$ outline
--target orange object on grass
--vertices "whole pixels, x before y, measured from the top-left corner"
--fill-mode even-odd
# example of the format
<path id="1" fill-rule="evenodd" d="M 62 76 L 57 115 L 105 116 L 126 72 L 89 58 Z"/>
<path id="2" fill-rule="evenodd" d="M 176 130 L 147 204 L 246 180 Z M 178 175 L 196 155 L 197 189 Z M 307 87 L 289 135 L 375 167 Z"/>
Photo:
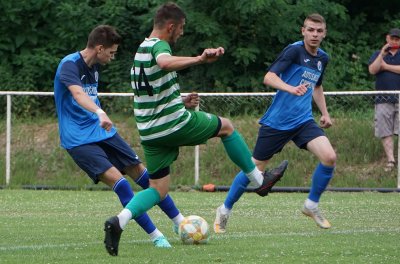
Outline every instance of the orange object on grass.
<path id="1" fill-rule="evenodd" d="M 215 185 L 210 183 L 210 184 L 203 185 L 202 189 L 203 191 L 214 192 L 215 190 Z"/>

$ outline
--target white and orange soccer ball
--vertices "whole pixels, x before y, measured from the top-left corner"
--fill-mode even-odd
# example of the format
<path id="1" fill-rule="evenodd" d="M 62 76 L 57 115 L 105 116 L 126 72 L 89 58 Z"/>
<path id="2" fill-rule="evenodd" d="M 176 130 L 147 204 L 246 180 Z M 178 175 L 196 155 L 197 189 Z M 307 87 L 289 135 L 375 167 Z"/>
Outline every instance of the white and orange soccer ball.
<path id="1" fill-rule="evenodd" d="M 205 244 L 208 242 L 209 238 L 209 226 L 206 220 L 199 216 L 193 215 L 192 215 L 185 217 L 185 219 L 180 223 L 179 228 L 179 235 L 181 239 L 184 244 Z"/>

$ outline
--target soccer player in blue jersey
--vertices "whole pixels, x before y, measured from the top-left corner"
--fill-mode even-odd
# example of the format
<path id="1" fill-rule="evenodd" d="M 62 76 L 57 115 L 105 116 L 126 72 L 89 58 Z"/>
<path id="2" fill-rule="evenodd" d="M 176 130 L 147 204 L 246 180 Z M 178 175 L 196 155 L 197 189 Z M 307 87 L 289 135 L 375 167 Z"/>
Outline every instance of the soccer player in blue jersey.
<path id="1" fill-rule="evenodd" d="M 59 129 L 61 144 L 67 151 L 76 163 L 96 184 L 100 181 L 112 188 L 119 198 L 122 206 L 126 205 L 134 195 L 129 182 L 122 174 L 127 174 L 139 185 L 145 189 L 149 187 L 149 176 L 147 170 L 136 154 L 130 147 L 118 134 L 116 129 L 107 114 L 102 110 L 98 96 L 99 67 L 108 63 L 113 60 L 122 39 L 113 27 L 106 25 L 100 25 L 92 30 L 89 35 L 86 49 L 68 55 L 61 60 L 54 79 L 54 93 L 59 125 Z M 147 232 L 156 247 L 171 247 L 168 241 L 152 222 L 148 215 L 145 213 L 135 218 L 136 222 Z M 170 196 L 166 196 L 158 205 L 170 217 L 176 226 L 183 220 L 183 215 L 179 212 Z"/>
<path id="2" fill-rule="evenodd" d="M 313 174 L 310 192 L 302 210 L 303 214 L 312 218 L 322 228 L 330 228 L 331 224 L 320 212 L 318 205 L 321 196 L 333 175 L 336 161 L 336 154 L 324 132 L 321 128 L 329 128 L 332 124 L 326 105 L 322 84 L 323 75 L 328 61 L 328 55 L 320 48 L 320 44 L 326 35 L 326 25 L 325 20 L 320 14 L 311 14 L 305 20 L 301 31 L 304 39 L 287 46 L 269 68 L 263 83 L 278 90 L 273 100 L 272 104 L 259 121 L 260 125 L 257 141 L 253 154 L 253 158 L 259 169 L 263 170 L 273 155 L 281 151 L 291 139 L 299 148 L 308 150 L 320 160 Z M 236 177 L 228 193 L 224 204 L 218 207 L 214 224 L 214 232 L 219 233 L 225 232 L 228 219 L 234 204 L 240 198 L 249 182 L 241 171 Z M 315 122 L 312 113 L 312 97 L 322 114 L 320 120 L 320 128 Z"/>
<path id="3" fill-rule="evenodd" d="M 386 34 L 386 42 L 380 50 L 374 52 L 369 61 L 369 72 L 376 76 L 375 89 L 379 91 L 396 91 L 400 90 L 400 53 L 399 49 L 400 43 L 400 28 L 393 28 Z M 384 96 L 377 96 L 375 100 L 375 136 L 380 138 L 386 155 L 387 162 L 384 170 L 389 171 L 393 170 L 396 164 L 394 154 L 394 135 L 398 135 L 399 129 L 398 114 L 398 105 L 399 101 L 397 95 L 386 95 Z"/>

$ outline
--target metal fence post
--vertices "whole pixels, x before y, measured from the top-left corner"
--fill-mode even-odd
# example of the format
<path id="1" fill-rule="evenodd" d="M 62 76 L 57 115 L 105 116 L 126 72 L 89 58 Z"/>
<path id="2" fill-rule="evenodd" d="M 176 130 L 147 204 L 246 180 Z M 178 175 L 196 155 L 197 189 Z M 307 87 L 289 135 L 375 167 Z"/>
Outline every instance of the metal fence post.
<path id="1" fill-rule="evenodd" d="M 400 158 L 399 153 L 400 155 L 400 150 L 399 131 L 397 131 L 397 189 L 400 189 L 400 165 L 399 167 Z M 397 104 L 397 116 L 400 125 L 400 94 L 397 94 L 398 99 Z"/>
<path id="2" fill-rule="evenodd" d="M 11 150 L 10 152 L 11 146 L 11 95 L 7 95 L 7 112 L 6 131 L 6 185 L 7 187 L 10 183 L 10 174 L 11 168 L 10 169 L 11 154 Z"/>
<path id="3" fill-rule="evenodd" d="M 195 160 L 194 168 L 195 170 L 194 174 L 195 180 L 195 185 L 196 187 L 199 183 L 199 159 L 200 161 L 199 152 L 199 145 L 196 145 L 195 148 L 195 154 L 194 152 Z M 194 109 L 197 111 L 199 111 L 199 106 L 198 106 Z"/>

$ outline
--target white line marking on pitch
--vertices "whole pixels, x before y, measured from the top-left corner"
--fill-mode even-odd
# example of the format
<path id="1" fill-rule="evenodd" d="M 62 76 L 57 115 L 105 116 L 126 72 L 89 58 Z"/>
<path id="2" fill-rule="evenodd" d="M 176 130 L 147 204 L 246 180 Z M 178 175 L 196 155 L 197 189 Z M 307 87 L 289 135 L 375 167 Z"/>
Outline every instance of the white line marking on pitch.
<path id="1" fill-rule="evenodd" d="M 314 236 L 328 234 L 352 234 L 375 233 L 392 233 L 400 232 L 400 228 L 396 228 L 392 229 L 378 229 L 356 230 L 328 230 L 321 232 L 298 232 L 276 233 L 261 233 L 249 231 L 238 233 L 233 232 L 228 234 L 221 235 L 211 234 L 213 240 L 225 240 L 234 238 L 259 237 L 284 236 Z M 39 250 L 53 248 L 75 248 L 86 247 L 91 245 L 95 245 L 102 244 L 99 240 L 98 242 L 78 243 L 49 244 L 37 245 L 0 246 L 0 251 L 6 251 L 29 250 Z M 150 243 L 150 241 L 141 239 L 142 240 L 129 240 L 128 243 Z M 177 241 L 180 239 L 177 237 L 169 239 L 171 241 Z"/>

